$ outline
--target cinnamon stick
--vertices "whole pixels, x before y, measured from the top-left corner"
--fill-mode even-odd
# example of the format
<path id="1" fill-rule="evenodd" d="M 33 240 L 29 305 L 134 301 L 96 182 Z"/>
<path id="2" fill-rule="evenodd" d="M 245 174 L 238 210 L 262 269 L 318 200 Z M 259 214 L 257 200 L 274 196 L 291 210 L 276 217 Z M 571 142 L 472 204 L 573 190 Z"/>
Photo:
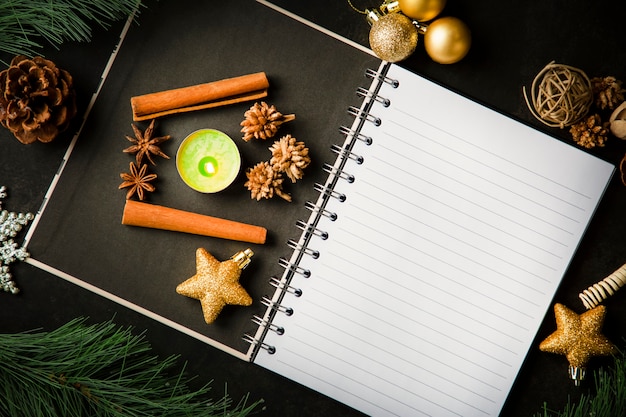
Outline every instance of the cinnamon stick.
<path id="1" fill-rule="evenodd" d="M 269 82 L 264 72 L 250 74 L 196 85 L 131 97 L 131 105 L 134 121 L 141 121 L 171 114 L 215 107 L 263 98 L 267 96 L 267 91 L 269 87 Z"/>
<path id="2" fill-rule="evenodd" d="M 200 235 L 259 244 L 265 243 L 267 230 L 263 227 L 205 215 L 127 199 L 124 209 L 122 220 L 122 224 L 127 225 L 182 232 Z"/>

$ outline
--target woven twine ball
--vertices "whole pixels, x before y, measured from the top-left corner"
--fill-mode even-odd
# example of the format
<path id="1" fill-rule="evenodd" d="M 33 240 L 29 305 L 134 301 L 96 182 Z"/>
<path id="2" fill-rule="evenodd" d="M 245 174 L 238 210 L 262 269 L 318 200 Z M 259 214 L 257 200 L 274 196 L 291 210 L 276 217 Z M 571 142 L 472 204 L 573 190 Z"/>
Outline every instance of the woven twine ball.
<path id="1" fill-rule="evenodd" d="M 590 80 L 582 70 L 566 65 L 551 63 L 542 69 L 533 80 L 530 101 L 524 88 L 524 95 L 527 105 L 531 112 L 538 120 L 551 127 L 558 127 L 562 128 L 575 124 L 587 115 L 593 102 L 593 94 Z"/>

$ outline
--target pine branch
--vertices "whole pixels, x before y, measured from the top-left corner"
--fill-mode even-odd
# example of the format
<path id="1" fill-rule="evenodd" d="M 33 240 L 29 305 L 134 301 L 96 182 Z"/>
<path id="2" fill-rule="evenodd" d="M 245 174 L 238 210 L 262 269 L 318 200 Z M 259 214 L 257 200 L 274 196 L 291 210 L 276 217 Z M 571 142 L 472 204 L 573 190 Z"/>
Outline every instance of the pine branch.
<path id="1" fill-rule="evenodd" d="M 244 417 L 256 410 L 260 401 L 247 406 L 245 397 L 235 406 L 227 394 L 215 401 L 207 397 L 211 387 L 207 384 L 195 391 L 190 390 L 188 384 L 194 379 L 185 377 L 184 369 L 176 374 L 171 373 L 179 357 L 173 355 L 163 360 L 151 354 L 151 348 L 142 335 L 133 335 L 131 328 L 123 329 L 110 322 L 86 326 L 85 319 L 76 319 L 53 331 L 45 333 L 0 334 L 0 416 L 49 417 L 74 416 L 104 416 L 108 417 L 135 416 L 217 416 Z"/>
<path id="2" fill-rule="evenodd" d="M 129 17 L 141 4 L 141 0 L 1 0 L 0 5 L 0 51 L 15 55 L 35 56 L 37 50 L 43 48 L 46 43 L 58 48 L 64 41 L 91 41 L 91 23 L 107 29 L 113 22 Z"/>
<path id="3" fill-rule="evenodd" d="M 601 368 L 594 373 L 595 387 L 595 391 L 593 394 L 583 395 L 577 403 L 568 402 L 562 411 L 549 410 L 546 403 L 542 412 L 535 415 L 535 417 L 586 417 L 590 416 L 599 417 L 610 417 L 626 415 L 626 352 L 620 352 L 615 358 L 614 367 L 607 370 Z"/>

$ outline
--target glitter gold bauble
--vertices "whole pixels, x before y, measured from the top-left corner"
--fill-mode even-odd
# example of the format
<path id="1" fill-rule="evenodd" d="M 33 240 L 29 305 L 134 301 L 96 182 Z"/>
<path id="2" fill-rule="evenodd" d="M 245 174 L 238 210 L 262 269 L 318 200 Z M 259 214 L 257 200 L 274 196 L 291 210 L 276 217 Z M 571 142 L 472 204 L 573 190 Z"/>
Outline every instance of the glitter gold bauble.
<path id="1" fill-rule="evenodd" d="M 557 330 L 540 343 L 539 347 L 541 351 L 565 355 L 570 365 L 570 374 L 574 370 L 583 370 L 590 359 L 595 356 L 604 356 L 616 353 L 616 348 L 601 332 L 606 312 L 604 305 L 598 306 L 579 315 L 558 302 L 554 307 Z M 577 377 L 576 383 L 583 377 L 584 372 L 581 377 Z M 572 379 L 577 375 L 572 374 Z"/>
<path id="2" fill-rule="evenodd" d="M 228 260 L 220 262 L 202 247 L 196 250 L 196 274 L 176 287 L 176 292 L 182 295 L 199 300 L 201 304 L 205 321 L 208 324 L 212 323 L 217 317 L 225 305 L 239 305 L 248 306 L 252 304 L 252 299 L 239 282 L 242 269 L 247 266 L 253 253 L 250 249 L 237 253 Z"/>
<path id="3" fill-rule="evenodd" d="M 401 12 L 410 18 L 411 18 L 422 22 L 432 20 L 442 11 L 446 4 L 446 0 L 399 0 L 398 2 Z"/>
<path id="4" fill-rule="evenodd" d="M 424 38 L 424 44 L 426 51 L 431 58 L 435 61 L 442 64 L 451 64 L 460 61 L 469 51 L 471 44 L 471 34 L 469 29 L 460 19 L 453 17 L 444 17 L 434 21 L 428 25 Z"/>
<path id="5" fill-rule="evenodd" d="M 373 52 L 380 58 L 385 61 L 392 62 L 396 62 L 404 60 L 414 52 L 416 48 L 418 39 L 418 31 L 409 18 L 399 13 L 390 13 L 380 17 L 372 23 L 369 35 L 369 41 Z"/>

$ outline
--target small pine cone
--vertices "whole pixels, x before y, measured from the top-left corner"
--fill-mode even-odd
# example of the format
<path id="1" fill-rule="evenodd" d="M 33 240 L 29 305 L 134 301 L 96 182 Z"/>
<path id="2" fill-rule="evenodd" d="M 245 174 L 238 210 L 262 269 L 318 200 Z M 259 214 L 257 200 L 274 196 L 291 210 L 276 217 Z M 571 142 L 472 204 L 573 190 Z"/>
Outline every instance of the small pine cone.
<path id="1" fill-rule="evenodd" d="M 263 198 L 269 199 L 276 195 L 290 202 L 292 197 L 288 194 L 283 192 L 282 185 L 284 179 L 279 172 L 276 172 L 268 162 L 258 162 L 253 168 L 249 168 L 246 173 L 248 180 L 244 185 L 251 193 L 251 198 L 258 201 Z"/>
<path id="2" fill-rule="evenodd" d="M 281 124 L 293 120 L 296 115 L 284 115 L 276 110 L 275 105 L 269 106 L 264 102 L 256 103 L 244 114 L 245 119 L 240 124 L 242 127 L 241 132 L 244 133 L 243 138 L 244 141 L 249 141 L 252 139 L 260 139 L 264 140 L 273 137 L 276 133 Z"/>
<path id="3" fill-rule="evenodd" d="M 603 147 L 607 139 L 608 129 L 608 123 L 603 124 L 599 115 L 594 113 L 585 120 L 584 120 L 571 126 L 570 131 L 574 140 L 577 144 L 586 148 L 592 148 L 596 146 Z"/>
<path id="4" fill-rule="evenodd" d="M 0 72 L 0 124 L 10 130 L 19 141 L 25 144 L 29 144 L 37 141 L 44 142 L 50 142 L 66 129 L 77 111 L 72 78 L 68 72 L 57 67 L 52 61 L 39 57 L 31 59 L 24 56 L 17 56 L 12 59 L 9 68 Z"/>
<path id="5" fill-rule="evenodd" d="M 622 82 L 612 76 L 608 76 L 603 78 L 597 77 L 591 79 L 592 89 L 596 106 L 600 109 L 613 109 L 624 101 L 624 89 L 622 89 Z"/>
<path id="6" fill-rule="evenodd" d="M 309 156 L 309 149 L 305 146 L 304 142 L 299 142 L 289 134 L 277 141 L 268 149 L 273 153 L 270 162 L 273 169 L 278 172 L 284 172 L 291 180 L 294 183 L 303 177 L 303 170 L 310 164 L 311 160 Z"/>

